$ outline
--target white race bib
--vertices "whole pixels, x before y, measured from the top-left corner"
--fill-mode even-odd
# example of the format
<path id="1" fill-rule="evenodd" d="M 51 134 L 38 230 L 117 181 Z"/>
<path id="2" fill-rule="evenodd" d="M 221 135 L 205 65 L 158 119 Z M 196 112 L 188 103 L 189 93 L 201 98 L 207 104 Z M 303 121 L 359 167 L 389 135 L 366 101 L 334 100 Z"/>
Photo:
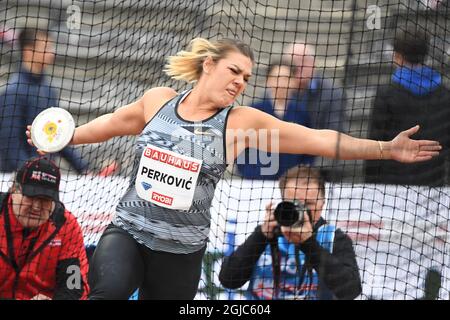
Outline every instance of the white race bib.
<path id="1" fill-rule="evenodd" d="M 143 151 L 136 179 L 135 185 L 138 196 L 143 199 L 162 207 L 180 210 L 187 210 L 191 207 L 194 195 L 197 180 L 201 169 L 202 161 L 191 157 L 181 155 L 171 151 L 154 146 L 146 146 Z"/>

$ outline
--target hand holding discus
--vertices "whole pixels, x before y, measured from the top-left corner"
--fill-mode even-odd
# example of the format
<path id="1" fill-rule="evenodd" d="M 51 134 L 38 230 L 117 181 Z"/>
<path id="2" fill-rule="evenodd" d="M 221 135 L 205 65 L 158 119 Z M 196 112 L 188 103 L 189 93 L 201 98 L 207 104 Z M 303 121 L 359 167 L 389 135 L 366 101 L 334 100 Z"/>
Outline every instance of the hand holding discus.
<path id="1" fill-rule="evenodd" d="M 26 134 L 28 139 L 28 143 L 36 147 L 39 154 L 43 155 L 47 153 L 52 153 L 60 151 L 70 143 L 75 131 L 75 124 L 72 115 L 67 111 L 61 108 L 51 107 L 38 114 L 34 120 L 31 126 L 27 126 Z"/>

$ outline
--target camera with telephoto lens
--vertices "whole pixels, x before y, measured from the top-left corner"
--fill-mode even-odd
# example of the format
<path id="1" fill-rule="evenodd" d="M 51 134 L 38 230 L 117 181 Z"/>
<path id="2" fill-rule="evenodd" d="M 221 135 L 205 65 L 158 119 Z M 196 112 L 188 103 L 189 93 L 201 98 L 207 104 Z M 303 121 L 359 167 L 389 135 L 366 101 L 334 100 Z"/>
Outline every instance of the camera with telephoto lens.
<path id="1" fill-rule="evenodd" d="M 292 201 L 284 201 L 279 203 L 276 207 L 274 213 L 275 219 L 280 226 L 292 227 L 301 226 L 304 222 L 304 215 L 308 213 L 308 208 L 302 203 L 296 200 Z"/>

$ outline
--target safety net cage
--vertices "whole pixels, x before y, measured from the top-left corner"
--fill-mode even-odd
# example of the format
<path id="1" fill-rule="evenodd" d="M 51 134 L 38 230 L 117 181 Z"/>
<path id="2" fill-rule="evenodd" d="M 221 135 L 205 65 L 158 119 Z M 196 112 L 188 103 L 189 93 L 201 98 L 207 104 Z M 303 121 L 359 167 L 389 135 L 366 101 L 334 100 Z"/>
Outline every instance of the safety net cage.
<path id="1" fill-rule="evenodd" d="M 192 40 L 199 37 L 213 41 L 224 38 L 239 39 L 252 48 L 255 57 L 251 76 L 245 90 L 234 104 L 257 108 L 283 120 L 319 130 L 331 129 L 359 138 L 389 141 L 400 132 L 420 123 L 421 129 L 412 138 L 440 141 L 443 148 L 438 156 L 428 162 L 409 164 L 380 160 L 334 160 L 316 156 L 269 153 L 246 149 L 230 163 L 217 183 L 211 205 L 204 218 L 210 219 L 209 236 L 196 299 L 314 299 L 318 298 L 375 299 L 449 299 L 450 286 L 449 215 L 450 200 L 448 151 L 450 130 L 449 54 L 450 50 L 450 2 L 446 0 L 351 0 L 345 1 L 299 0 L 169 0 L 120 0 L 98 1 L 44 0 L 5 0 L 0 2 L 0 187 L 4 194 L 0 219 L 0 279 L 8 279 L 27 265 L 27 250 L 17 248 L 12 260 L 10 246 L 20 247 L 22 242 L 9 239 L 16 236 L 12 224 L 21 221 L 14 210 L 5 221 L 8 193 L 16 192 L 15 173 L 28 157 L 38 156 L 36 149 L 28 145 L 25 130 L 39 112 L 50 107 L 59 107 L 69 111 L 78 126 L 135 101 L 152 87 L 168 86 L 180 93 L 194 85 L 172 79 L 163 71 L 168 57 L 188 49 Z M 82 230 L 84 245 L 90 259 L 102 233 L 115 217 L 117 205 L 129 188 L 133 188 L 139 158 L 136 154 L 137 136 L 122 136 L 100 143 L 76 145 L 49 155 L 61 169 L 60 200 L 75 217 Z M 307 188 L 318 191 L 313 199 L 299 193 L 293 210 L 316 221 L 320 215 L 327 224 L 316 226 L 312 235 L 314 244 L 296 246 L 286 240 L 279 227 L 272 241 L 267 240 L 259 226 L 265 223 L 266 207 L 270 202 L 274 208 L 286 198 L 286 180 L 300 190 Z M 249 245 L 256 232 L 267 242 L 258 250 L 246 249 L 257 257 L 242 256 L 242 246 Z M 50 257 L 40 255 L 38 270 L 55 267 Z M 297 167 L 305 167 L 303 179 L 284 178 Z M 33 35 L 45 44 L 21 37 L 22 32 L 38 29 Z M 230 263 L 238 252 L 251 267 Z M 0 284 L 0 298 L 9 298 L 12 288 Z M 302 144 L 305 140 L 300 136 L 290 144 Z M 205 134 L 204 148 L 211 142 Z M 319 191 L 323 179 L 324 193 Z M 30 243 L 21 235 L 23 243 Z"/>

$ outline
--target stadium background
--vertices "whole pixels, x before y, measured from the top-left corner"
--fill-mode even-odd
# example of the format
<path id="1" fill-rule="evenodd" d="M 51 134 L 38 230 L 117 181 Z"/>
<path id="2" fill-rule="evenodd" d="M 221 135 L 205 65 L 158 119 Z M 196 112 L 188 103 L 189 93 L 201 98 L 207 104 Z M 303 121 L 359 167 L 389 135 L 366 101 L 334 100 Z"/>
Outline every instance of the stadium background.
<path id="1" fill-rule="evenodd" d="M 370 113 L 377 86 L 387 82 L 393 69 L 391 61 L 394 29 L 407 23 L 416 23 L 431 34 L 431 49 L 427 62 L 442 73 L 444 83 L 449 87 L 450 11 L 446 0 L 434 8 L 434 0 L 376 1 L 362 0 L 340 1 L 245 0 L 241 1 L 196 0 L 190 1 L 119 1 L 8 0 L 0 2 L 0 25 L 2 37 L 0 68 L 0 91 L 4 88 L 10 74 L 15 71 L 19 57 L 16 34 L 23 26 L 47 27 L 56 38 L 56 63 L 48 70 L 52 83 L 60 92 L 60 106 L 70 111 L 79 125 L 139 98 L 149 87 L 168 85 L 180 90 L 186 85 L 171 80 L 161 72 L 165 58 L 184 48 L 194 38 L 238 37 L 251 45 L 256 55 L 255 75 L 239 103 L 247 104 L 263 95 L 266 68 L 270 59 L 279 55 L 284 45 L 296 39 L 303 39 L 316 46 L 316 66 L 318 72 L 332 78 L 335 86 L 344 88 L 346 96 L 346 111 L 351 135 L 365 138 Z M 329 200 L 326 218 L 351 234 L 354 241 L 363 283 L 362 299 L 414 299 L 422 296 L 425 274 L 431 268 L 437 268 L 443 277 L 440 299 L 448 299 L 449 287 L 446 266 L 450 265 L 448 236 L 450 199 L 448 187 L 434 188 L 374 185 L 363 184 L 362 161 L 329 161 L 324 163 L 335 172 L 327 184 Z M 261 219 L 265 203 L 273 197 L 280 197 L 274 184 L 242 180 L 229 169 L 215 194 L 211 237 L 198 299 L 239 298 L 239 294 L 226 292 L 220 289 L 217 276 L 223 252 L 242 242 Z M 86 243 L 95 245 L 99 235 L 113 213 L 118 200 L 128 186 L 127 177 L 130 173 L 134 138 L 123 137 L 102 144 L 77 147 L 95 170 L 107 163 L 118 161 L 121 171 L 113 177 L 76 176 L 63 161 L 65 175 L 63 200 L 77 216 L 85 232 Z M 0 176 L 1 190 L 6 190 L 10 176 Z"/>

